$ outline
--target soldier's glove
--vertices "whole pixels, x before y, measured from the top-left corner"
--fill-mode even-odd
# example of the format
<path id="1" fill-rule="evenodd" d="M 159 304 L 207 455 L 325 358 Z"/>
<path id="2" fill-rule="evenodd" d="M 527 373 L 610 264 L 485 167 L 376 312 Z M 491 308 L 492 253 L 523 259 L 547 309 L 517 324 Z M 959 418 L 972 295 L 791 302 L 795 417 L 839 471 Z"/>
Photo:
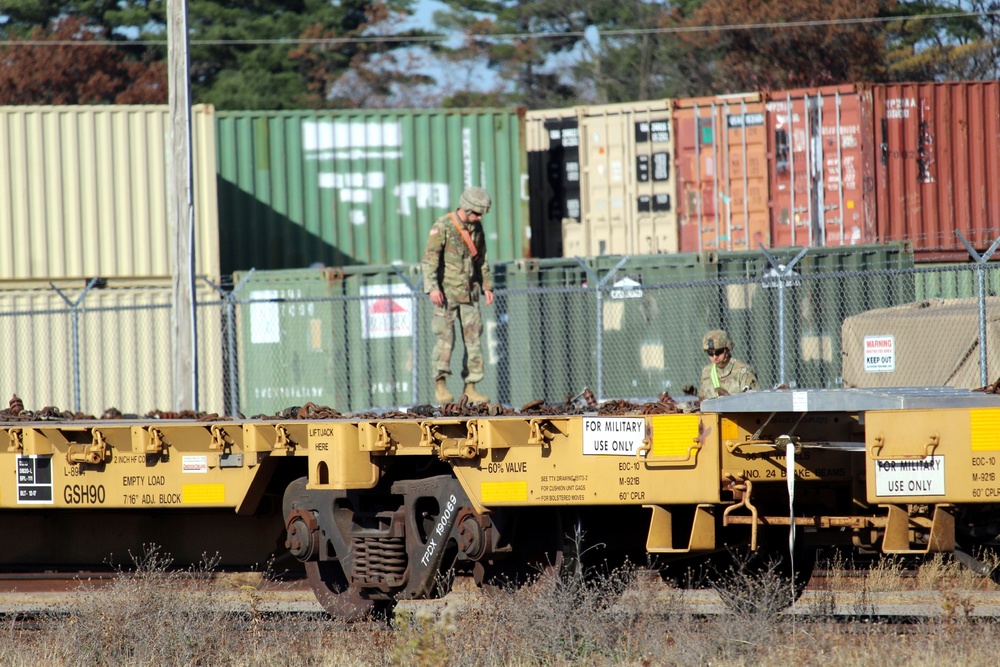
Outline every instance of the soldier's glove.
<path id="1" fill-rule="evenodd" d="M 730 395 L 728 391 L 721 387 L 717 389 L 717 395 L 721 397 L 722 396 L 728 396 Z"/>

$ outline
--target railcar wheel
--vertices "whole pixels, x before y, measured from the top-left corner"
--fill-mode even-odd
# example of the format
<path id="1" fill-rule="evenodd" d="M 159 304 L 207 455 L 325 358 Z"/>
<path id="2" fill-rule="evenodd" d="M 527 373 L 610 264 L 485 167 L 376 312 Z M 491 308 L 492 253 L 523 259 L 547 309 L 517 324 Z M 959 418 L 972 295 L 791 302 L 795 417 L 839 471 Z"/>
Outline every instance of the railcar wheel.
<path id="1" fill-rule="evenodd" d="M 355 586 L 349 585 L 339 563 L 332 561 L 308 561 L 304 565 L 308 580 L 318 601 L 325 610 L 334 617 L 346 622 L 356 621 L 388 610 L 389 605 L 382 601 L 376 601 L 363 597 L 360 590 Z"/>

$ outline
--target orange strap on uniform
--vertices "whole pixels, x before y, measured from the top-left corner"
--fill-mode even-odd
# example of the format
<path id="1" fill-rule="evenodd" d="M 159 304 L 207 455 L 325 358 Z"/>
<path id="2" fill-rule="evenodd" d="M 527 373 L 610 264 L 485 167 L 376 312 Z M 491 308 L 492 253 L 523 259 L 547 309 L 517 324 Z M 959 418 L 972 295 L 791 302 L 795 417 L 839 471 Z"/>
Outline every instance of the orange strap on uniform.
<path id="1" fill-rule="evenodd" d="M 457 220 L 453 212 L 450 212 L 449 215 L 454 225 L 461 235 L 465 243 L 469 249 L 472 257 L 476 257 L 478 255 L 478 251 L 468 230 L 462 227 Z"/>

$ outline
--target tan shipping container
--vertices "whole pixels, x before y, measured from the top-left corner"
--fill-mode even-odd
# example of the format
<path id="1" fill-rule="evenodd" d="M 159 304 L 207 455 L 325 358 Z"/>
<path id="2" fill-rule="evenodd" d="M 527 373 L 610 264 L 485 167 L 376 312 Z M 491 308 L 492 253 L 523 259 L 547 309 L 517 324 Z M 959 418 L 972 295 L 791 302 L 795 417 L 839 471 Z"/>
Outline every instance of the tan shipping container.
<path id="1" fill-rule="evenodd" d="M 80 410 L 99 417 L 104 410 L 113 407 L 125 413 L 144 414 L 154 409 L 172 410 L 171 283 L 169 276 L 146 280 L 108 281 L 105 288 L 95 288 L 83 295 L 84 282 L 53 281 L 70 301 L 78 301 L 76 335 L 78 341 Z M 0 281 L 0 404 L 4 405 L 15 392 L 30 411 L 53 405 L 62 410 L 74 410 L 76 389 L 73 358 L 74 331 L 72 310 L 64 298 L 43 281 Z M 208 305 L 198 308 L 199 372 L 199 410 L 223 414 L 222 307 Z M 195 295 L 200 305 L 220 303 L 219 294 L 200 280 Z"/>
<path id="2" fill-rule="evenodd" d="M 165 276 L 171 274 L 171 234 L 166 212 L 168 106 L 0 106 L 0 279 Z M 196 274 L 217 278 L 220 270 L 216 183 L 215 122 L 213 106 L 197 105 L 192 113 Z"/>
<path id="3" fill-rule="evenodd" d="M 673 204 L 675 180 L 672 173 L 674 154 L 673 126 L 669 99 L 621 104 L 580 107 L 581 214 L 586 255 L 674 253 L 678 252 L 677 219 Z"/>

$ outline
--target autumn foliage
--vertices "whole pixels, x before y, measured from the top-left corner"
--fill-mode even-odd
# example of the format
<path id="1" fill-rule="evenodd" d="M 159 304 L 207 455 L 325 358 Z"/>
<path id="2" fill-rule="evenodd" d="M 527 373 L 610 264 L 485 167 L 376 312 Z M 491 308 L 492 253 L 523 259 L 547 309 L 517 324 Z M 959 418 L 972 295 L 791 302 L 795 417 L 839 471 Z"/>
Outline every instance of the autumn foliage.
<path id="1" fill-rule="evenodd" d="M 0 104 L 162 104 L 167 102 L 168 92 L 165 60 L 145 62 L 134 58 L 117 46 L 102 43 L 106 38 L 104 29 L 91 26 L 83 18 L 67 17 L 57 21 L 49 31 L 36 27 L 26 39 L 16 37 L 0 45 Z"/>
<path id="2" fill-rule="evenodd" d="M 830 0 L 820 3 L 813 0 L 707 0 L 694 15 L 691 23 L 696 26 L 757 26 L 753 29 L 714 30 L 693 34 L 687 39 L 694 49 L 709 48 L 719 55 L 716 76 L 720 89 L 745 90 L 767 90 L 817 86 L 856 81 L 879 81 L 884 75 L 885 44 L 881 32 L 870 24 L 855 21 L 877 17 L 886 3 L 875 0 Z M 782 23 L 801 23 L 793 27 L 783 27 Z"/>

